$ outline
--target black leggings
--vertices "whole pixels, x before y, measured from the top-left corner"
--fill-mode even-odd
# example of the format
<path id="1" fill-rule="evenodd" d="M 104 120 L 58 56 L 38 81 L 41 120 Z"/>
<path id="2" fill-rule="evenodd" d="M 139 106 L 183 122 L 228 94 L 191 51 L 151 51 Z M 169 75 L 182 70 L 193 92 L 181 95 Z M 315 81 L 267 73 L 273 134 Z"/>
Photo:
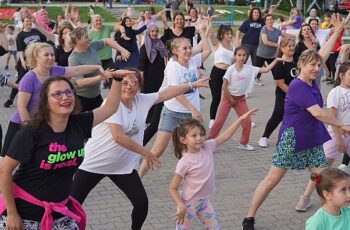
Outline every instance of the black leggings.
<path id="1" fill-rule="evenodd" d="M 265 58 L 258 56 L 256 56 L 255 60 L 255 64 L 254 66 L 262 68 L 265 63 L 265 61 L 269 64 L 273 62 L 274 60 L 274 58 L 270 59 L 271 58 Z M 259 79 L 260 79 L 261 75 L 261 73 L 259 73 L 256 78 Z"/>
<path id="2" fill-rule="evenodd" d="M 280 95 L 276 95 L 274 108 L 271 116 L 266 125 L 264 133 L 262 137 L 264 137 L 269 138 L 272 133 L 277 127 L 283 119 L 284 111 L 284 104 L 285 96 Z"/>
<path id="3" fill-rule="evenodd" d="M 15 82 L 17 85 L 23 77 L 29 70 L 27 68 L 27 70 L 22 67 L 20 59 L 19 59 L 16 65 L 17 73 L 18 71 L 18 76 Z M 13 101 L 14 101 L 15 98 L 18 92 L 18 89 L 14 88 L 11 91 L 11 93 L 9 99 Z"/>
<path id="4" fill-rule="evenodd" d="M 92 189 L 106 176 L 110 178 L 114 184 L 118 186 L 119 189 L 121 189 L 131 202 L 133 206 L 131 217 L 132 221 L 131 228 L 133 230 L 140 230 L 147 216 L 148 210 L 148 198 L 146 192 L 139 176 L 136 170 L 133 170 L 131 174 L 115 175 L 109 175 L 97 174 L 78 169 L 74 177 L 72 195 L 73 199 L 74 198 L 82 204 Z"/>
<path id="5" fill-rule="evenodd" d="M 251 62 L 253 66 L 256 66 L 256 56 L 258 45 L 254 45 L 242 43 L 241 46 L 245 48 L 248 53 L 247 52 L 247 56 L 246 63 L 248 59 L 250 55 L 251 57 Z"/>
<path id="6" fill-rule="evenodd" d="M 212 101 L 210 107 L 210 119 L 215 119 L 218 107 L 220 103 L 221 97 L 222 88 L 223 80 L 223 76 L 225 75 L 226 71 L 226 69 L 221 69 L 215 66 L 213 66 L 212 71 L 211 69 L 209 84 L 212 96 Z"/>
<path id="7" fill-rule="evenodd" d="M 79 96 L 77 96 L 81 105 L 81 112 L 90 111 L 94 110 L 96 108 L 100 107 L 103 101 L 101 94 L 94 98 L 88 98 L 84 97 L 77 95 Z"/>
<path id="8" fill-rule="evenodd" d="M 161 112 L 163 107 L 163 103 L 160 103 L 153 106 L 151 107 L 154 109 L 149 110 L 149 114 L 148 115 L 150 124 L 149 122 L 149 124 L 145 130 L 144 133 L 143 146 L 146 146 L 149 141 L 151 140 L 154 135 L 158 130 L 158 128 Z"/>
<path id="9" fill-rule="evenodd" d="M 339 53 L 337 52 L 333 53 L 331 53 L 328 58 L 326 62 L 326 65 L 329 71 L 330 71 L 330 75 L 329 77 L 333 80 L 335 80 L 336 68 L 336 61 L 339 55 Z"/>
<path id="10" fill-rule="evenodd" d="M 1 155 L 3 158 L 6 155 L 12 141 L 16 133 L 21 129 L 21 125 L 19 123 L 15 123 L 11 121 L 10 120 L 8 127 L 5 137 L 4 141 L 4 145 L 2 150 Z"/>
<path id="11" fill-rule="evenodd" d="M 343 155 L 342 164 L 349 165 L 350 159 L 350 157 L 346 154 Z"/>

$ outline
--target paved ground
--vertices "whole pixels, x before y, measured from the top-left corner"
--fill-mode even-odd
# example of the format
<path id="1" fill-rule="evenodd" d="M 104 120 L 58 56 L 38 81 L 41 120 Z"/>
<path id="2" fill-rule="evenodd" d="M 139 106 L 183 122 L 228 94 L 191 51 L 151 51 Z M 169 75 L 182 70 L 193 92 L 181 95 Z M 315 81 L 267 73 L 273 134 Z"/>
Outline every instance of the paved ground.
<path id="1" fill-rule="evenodd" d="M 219 218 L 221 229 L 240 229 L 241 220 L 245 216 L 251 196 L 256 186 L 266 174 L 270 166 L 271 156 L 274 149 L 273 144 L 276 140 L 277 130 L 270 139 L 270 147 L 265 149 L 257 147 L 256 151 L 248 152 L 237 149 L 237 143 L 240 131 L 230 141 L 218 148 L 215 158 L 217 191 L 211 199 Z M 297 230 L 303 229 L 305 221 L 319 206 L 319 199 L 315 193 L 312 198 L 313 206 L 308 213 L 297 213 L 293 208 L 307 181 L 308 175 L 306 171 L 294 171 L 287 174 L 285 178 L 271 194 L 258 213 L 256 228 L 260 230 L 290 229 Z M 88 215 L 88 229 L 123 230 L 130 228 L 131 205 L 123 193 L 106 178 L 91 192 L 84 205 Z M 147 230 L 174 229 L 174 223 L 171 218 L 176 208 L 168 195 L 167 188 L 171 180 L 177 161 L 174 157 L 170 146 L 161 158 L 162 167 L 146 175 L 143 181 L 149 198 L 149 213 L 143 229 Z M 250 142 L 256 146 L 258 140 L 270 115 L 274 101 L 274 86 L 271 74 L 264 74 L 265 87 L 256 86 L 254 92 L 249 96 L 248 103 L 251 108 L 257 106 L 261 109 L 253 118 L 257 126 L 252 130 Z M 16 107 L 4 108 L 3 104 L 10 92 L 9 88 L 0 88 L 0 121 L 5 133 L 9 118 Z M 208 122 L 210 98 L 210 92 L 207 88 L 201 91 L 207 99 L 201 101 L 202 110 L 205 118 L 205 126 Z M 0 71 L 4 70 L 5 60 L 3 56 L 0 60 Z M 205 65 L 206 69 L 211 70 L 212 58 Z M 323 85 L 324 97 L 330 87 Z M 232 112 L 227 124 L 234 120 L 234 113 Z M 14 73 L 13 63 L 10 67 L 10 73 Z M 199 224 L 193 229 L 200 229 Z M 151 142 L 148 147 L 152 146 Z"/>
<path id="2" fill-rule="evenodd" d="M 230 141 L 218 148 L 215 158 L 217 192 L 213 195 L 211 199 L 219 218 L 221 229 L 228 230 L 235 230 L 240 229 L 241 221 L 245 215 L 253 192 L 258 183 L 262 180 L 268 171 L 277 134 L 277 129 L 270 139 L 270 147 L 265 149 L 257 147 L 256 151 L 248 152 L 237 149 L 237 143 L 239 139 L 240 130 Z M 308 173 L 304 171 L 294 171 L 287 174 L 283 181 L 271 194 L 259 211 L 256 218 L 256 230 L 299 230 L 304 229 L 305 220 L 316 211 L 319 206 L 319 198 L 315 193 L 312 197 L 313 206 L 308 213 L 298 213 L 293 209 L 303 190 L 308 178 Z M 106 178 L 91 192 L 84 205 L 88 215 L 88 230 L 121 230 L 130 229 L 131 204 L 120 190 Z M 172 178 L 177 161 L 174 156 L 170 146 L 161 158 L 162 167 L 145 176 L 143 182 L 149 197 L 149 213 L 143 229 L 148 230 L 159 230 L 174 229 L 174 223 L 171 218 L 177 208 L 168 196 L 167 188 Z M 253 118 L 257 126 L 252 130 L 250 143 L 255 145 L 262 134 L 266 123 L 271 114 L 274 102 L 274 86 L 271 73 L 263 75 L 264 87 L 256 86 L 254 92 L 250 94 L 248 101 L 249 107 L 259 107 L 260 111 Z M 0 122 L 5 134 L 8 121 L 16 106 L 7 109 L 2 106 L 11 91 L 7 88 L 0 88 Z M 210 92 L 207 88 L 201 91 L 206 98 L 201 104 L 206 126 L 209 120 Z M 212 59 L 209 59 L 205 64 L 208 76 L 212 65 Z M 3 56 L 0 60 L 0 71 L 4 71 L 5 59 Z M 330 87 L 323 85 L 323 94 L 325 99 Z M 225 124 L 231 123 L 235 118 L 233 111 Z M 10 66 L 10 72 L 14 77 L 14 67 L 13 62 Z M 198 224 L 192 229 L 201 229 Z M 148 146 L 152 146 L 153 140 Z"/>

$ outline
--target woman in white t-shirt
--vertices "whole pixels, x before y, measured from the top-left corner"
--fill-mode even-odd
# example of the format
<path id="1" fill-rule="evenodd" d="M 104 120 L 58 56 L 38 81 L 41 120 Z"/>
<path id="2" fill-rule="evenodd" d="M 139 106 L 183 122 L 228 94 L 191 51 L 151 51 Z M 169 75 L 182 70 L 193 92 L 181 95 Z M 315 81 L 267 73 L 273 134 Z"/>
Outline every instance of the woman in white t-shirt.
<path id="1" fill-rule="evenodd" d="M 137 172 L 139 165 L 141 154 L 148 167 L 158 166 L 159 162 L 149 149 L 143 147 L 143 138 L 146 118 L 149 110 L 153 105 L 164 101 L 190 90 L 200 87 L 206 86 L 207 79 L 204 78 L 192 83 L 181 84 L 176 86 L 169 87 L 156 93 L 146 94 L 139 93 L 142 86 L 142 77 L 138 70 L 131 68 L 126 68 L 135 72 L 122 80 L 122 89 L 121 102 L 117 111 L 110 117 L 92 130 L 92 136 L 85 145 L 85 157 L 83 162 L 75 175 L 72 196 L 82 204 L 89 193 L 104 177 L 108 176 L 126 195 L 133 205 L 131 229 L 140 229 L 147 216 L 148 210 L 148 199 L 143 185 Z"/>
<path id="2" fill-rule="evenodd" d="M 155 142 L 151 151 L 155 156 L 159 158 L 165 150 L 171 138 L 173 128 L 182 120 L 191 117 L 203 123 L 203 118 L 200 112 L 200 106 L 199 89 L 191 89 L 183 94 L 164 102 L 164 106 L 162 110 L 158 128 L 158 131 Z M 200 67 L 204 61 L 210 55 L 210 49 L 205 35 L 203 31 L 201 31 L 203 37 L 202 41 L 203 49 L 201 53 L 195 55 L 196 52 L 192 52 L 192 47 L 189 39 L 182 37 L 174 39 L 171 44 L 172 57 L 165 68 L 163 86 L 172 86 L 186 83 L 191 84 L 198 79 L 197 74 Z M 145 175 L 148 169 L 144 161 L 142 163 L 139 172 L 141 178 Z"/>
<path id="3" fill-rule="evenodd" d="M 260 73 L 265 73 L 271 70 L 277 62 L 282 59 L 277 58 L 266 67 L 261 68 L 246 64 L 244 64 L 247 58 L 247 50 L 241 46 L 234 50 L 235 63 L 228 68 L 223 78 L 223 84 L 222 89 L 224 94 L 221 99 L 213 126 L 208 135 L 208 139 L 212 139 L 217 137 L 228 115 L 232 106 L 234 108 L 238 116 L 240 116 L 249 110 L 247 104 L 245 97 L 246 94 L 252 92 L 255 77 Z M 242 123 L 243 130 L 241 136 L 238 148 L 250 151 L 256 150 L 250 143 L 248 145 L 251 127 L 251 119 L 247 118 Z"/>

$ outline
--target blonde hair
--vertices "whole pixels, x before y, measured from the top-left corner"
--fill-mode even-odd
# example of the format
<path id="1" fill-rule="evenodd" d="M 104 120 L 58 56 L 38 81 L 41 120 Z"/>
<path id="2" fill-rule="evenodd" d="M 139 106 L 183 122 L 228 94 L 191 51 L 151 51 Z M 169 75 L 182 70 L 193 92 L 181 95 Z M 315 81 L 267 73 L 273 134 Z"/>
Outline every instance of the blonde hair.
<path id="1" fill-rule="evenodd" d="M 53 50 L 53 48 L 50 44 L 46 43 L 39 42 L 37 43 L 33 43 L 28 46 L 25 51 L 26 60 L 28 65 L 30 68 L 31 69 L 35 69 L 33 68 L 37 67 L 37 62 L 36 60 L 38 56 L 40 51 L 45 48 L 49 48 Z"/>
<path id="2" fill-rule="evenodd" d="M 190 40 L 186 38 L 182 37 L 178 37 L 180 38 L 175 38 L 171 41 L 170 48 L 171 52 L 173 56 L 172 56 L 176 61 L 178 57 L 177 56 L 173 51 L 179 47 L 180 43 L 184 42 L 185 41 L 189 42 L 191 44 Z"/>
<path id="3" fill-rule="evenodd" d="M 303 51 L 299 58 L 297 65 L 297 69 L 300 74 L 301 70 L 301 66 L 302 64 L 304 65 L 313 61 L 320 61 L 322 63 L 323 61 L 322 57 L 320 55 L 316 50 L 308 49 L 304 51 Z"/>
<path id="4" fill-rule="evenodd" d="M 282 57 L 283 53 L 281 49 L 283 47 L 287 47 L 289 42 L 294 42 L 294 46 L 296 42 L 296 37 L 294 35 L 288 34 L 283 34 L 281 37 L 280 43 L 277 49 L 277 57 Z"/>
<path id="5" fill-rule="evenodd" d="M 79 40 L 81 40 L 86 39 L 84 38 L 88 36 L 88 33 L 86 29 L 84 28 L 78 27 L 76 28 L 72 31 L 70 35 L 71 35 L 71 41 L 73 45 L 76 45 L 77 44 Z"/>

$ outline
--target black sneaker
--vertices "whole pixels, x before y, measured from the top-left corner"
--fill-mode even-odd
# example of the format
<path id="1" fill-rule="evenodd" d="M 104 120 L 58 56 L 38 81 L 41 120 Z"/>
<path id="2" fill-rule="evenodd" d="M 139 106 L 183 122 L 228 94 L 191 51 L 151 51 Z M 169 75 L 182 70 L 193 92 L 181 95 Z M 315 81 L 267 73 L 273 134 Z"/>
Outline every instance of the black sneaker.
<path id="1" fill-rule="evenodd" d="M 254 217 L 248 217 L 244 218 L 244 219 L 242 223 L 242 229 L 245 230 L 254 230 L 254 227 L 255 221 Z"/>
<path id="2" fill-rule="evenodd" d="M 13 104 L 13 100 L 9 99 L 4 103 L 4 107 L 8 108 Z"/>

